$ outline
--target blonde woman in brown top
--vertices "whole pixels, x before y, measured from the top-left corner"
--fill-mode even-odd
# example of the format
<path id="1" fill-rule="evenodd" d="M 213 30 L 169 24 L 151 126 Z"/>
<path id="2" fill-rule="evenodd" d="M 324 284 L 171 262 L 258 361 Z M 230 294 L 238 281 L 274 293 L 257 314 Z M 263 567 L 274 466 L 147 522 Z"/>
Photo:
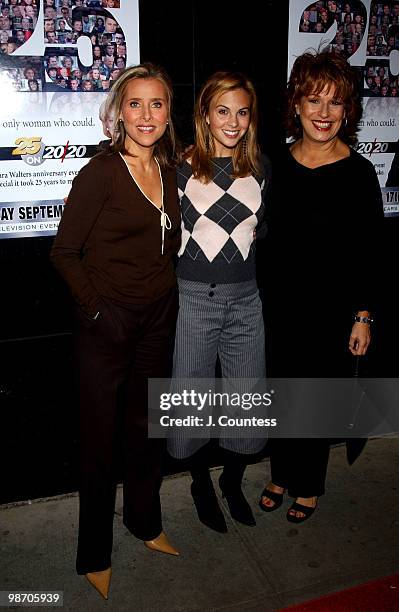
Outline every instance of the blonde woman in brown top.
<path id="1" fill-rule="evenodd" d="M 93 158 L 75 178 L 52 251 L 52 260 L 70 287 L 76 305 L 77 325 L 76 343 L 80 386 L 80 510 L 77 572 L 85 575 L 102 596 L 107 598 L 111 574 L 112 533 L 117 476 L 115 471 L 118 444 L 123 446 L 124 525 L 151 549 L 178 555 L 163 533 L 160 503 L 162 440 L 147 438 L 147 378 L 167 377 L 178 305 L 173 259 L 180 245 L 180 216 L 175 173 L 173 165 L 176 145 L 171 116 L 172 91 L 169 79 L 162 69 L 149 64 L 126 69 L 115 83 L 112 93 L 116 124 L 109 149 Z"/>

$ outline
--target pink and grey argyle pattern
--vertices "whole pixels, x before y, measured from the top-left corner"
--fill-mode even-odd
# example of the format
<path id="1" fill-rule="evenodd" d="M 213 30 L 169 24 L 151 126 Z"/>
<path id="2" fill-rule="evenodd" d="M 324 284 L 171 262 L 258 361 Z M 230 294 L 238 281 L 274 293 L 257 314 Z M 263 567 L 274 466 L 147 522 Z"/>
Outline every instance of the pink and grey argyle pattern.
<path id="1" fill-rule="evenodd" d="M 195 260 L 202 254 L 210 263 L 220 254 L 228 264 L 235 260 L 246 261 L 254 241 L 254 231 L 263 213 L 262 192 L 264 181 L 253 176 L 235 179 L 231 179 L 232 162 L 231 158 L 217 158 L 213 161 L 215 168 L 215 176 L 210 183 L 204 184 L 193 178 L 190 164 L 186 161 L 178 171 L 178 184 L 182 215 L 182 242 L 179 257 L 183 254 Z"/>

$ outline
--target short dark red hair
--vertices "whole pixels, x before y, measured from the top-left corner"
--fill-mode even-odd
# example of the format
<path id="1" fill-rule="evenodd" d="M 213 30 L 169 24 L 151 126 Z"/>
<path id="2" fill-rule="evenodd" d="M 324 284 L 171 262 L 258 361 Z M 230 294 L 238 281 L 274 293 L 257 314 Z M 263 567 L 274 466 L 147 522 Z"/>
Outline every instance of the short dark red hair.
<path id="1" fill-rule="evenodd" d="M 302 136 L 302 127 L 296 116 L 295 106 L 299 103 L 302 97 L 312 94 L 318 94 L 326 87 L 334 86 L 336 98 L 344 104 L 346 120 L 343 124 L 339 133 L 339 137 L 348 144 L 355 142 L 358 125 L 362 112 L 359 93 L 360 84 L 357 72 L 349 64 L 343 55 L 336 51 L 328 48 L 320 51 L 307 51 L 295 60 L 287 86 L 287 106 L 285 123 L 288 135 L 296 140 Z"/>

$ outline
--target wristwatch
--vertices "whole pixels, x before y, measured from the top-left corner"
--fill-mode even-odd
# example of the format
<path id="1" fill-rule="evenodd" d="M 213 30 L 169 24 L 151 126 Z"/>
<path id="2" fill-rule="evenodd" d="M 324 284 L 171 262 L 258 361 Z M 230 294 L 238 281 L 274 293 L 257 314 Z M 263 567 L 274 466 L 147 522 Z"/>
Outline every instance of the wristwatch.
<path id="1" fill-rule="evenodd" d="M 370 324 L 373 323 L 373 319 L 367 316 L 363 316 L 355 315 L 354 317 L 354 321 L 360 323 Z"/>

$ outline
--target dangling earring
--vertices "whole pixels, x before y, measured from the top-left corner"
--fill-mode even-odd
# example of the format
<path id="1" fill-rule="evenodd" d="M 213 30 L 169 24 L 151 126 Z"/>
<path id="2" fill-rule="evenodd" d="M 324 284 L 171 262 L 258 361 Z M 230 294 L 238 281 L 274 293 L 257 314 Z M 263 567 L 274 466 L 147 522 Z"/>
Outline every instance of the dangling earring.
<path id="1" fill-rule="evenodd" d="M 247 157 L 247 134 L 245 134 L 242 140 L 242 152 L 244 157 Z"/>
<path id="2" fill-rule="evenodd" d="M 294 121 L 296 128 L 300 128 L 301 126 L 300 117 L 299 113 L 295 113 L 294 117 Z"/>
<path id="3" fill-rule="evenodd" d="M 346 118 L 345 116 L 344 125 L 344 129 L 346 129 L 348 124 L 347 116 Z"/>

